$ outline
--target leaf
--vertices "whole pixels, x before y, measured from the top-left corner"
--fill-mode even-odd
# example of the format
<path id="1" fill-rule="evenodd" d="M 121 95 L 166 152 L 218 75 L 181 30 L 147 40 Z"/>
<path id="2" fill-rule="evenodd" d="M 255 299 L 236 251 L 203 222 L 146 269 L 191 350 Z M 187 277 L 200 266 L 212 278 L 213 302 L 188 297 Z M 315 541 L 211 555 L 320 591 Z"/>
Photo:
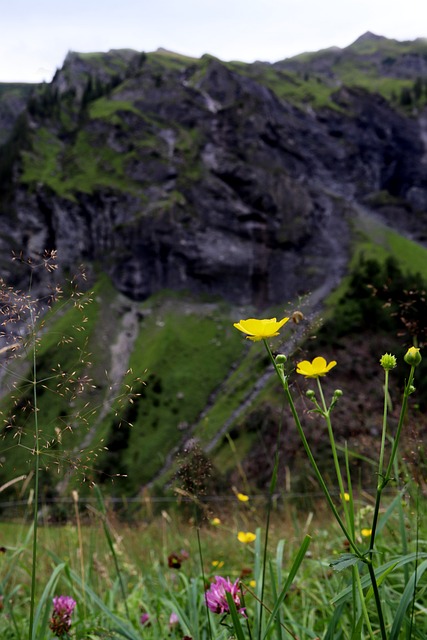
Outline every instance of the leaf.
<path id="1" fill-rule="evenodd" d="M 243 629 L 240 620 L 234 600 L 232 594 L 227 591 L 225 593 L 231 616 L 234 630 L 237 640 L 245 640 Z"/>
<path id="2" fill-rule="evenodd" d="M 333 570 L 339 572 L 349 567 L 353 566 L 359 562 L 360 558 L 354 554 L 350 553 L 341 555 L 337 560 L 331 562 L 329 566 L 333 568 Z"/>
<path id="3" fill-rule="evenodd" d="M 284 600 L 298 570 L 304 558 L 311 540 L 311 536 L 306 535 L 290 569 L 289 574 L 281 592 L 275 603 L 264 632 L 263 639 L 267 638 L 269 630 L 278 613 L 280 607 Z"/>

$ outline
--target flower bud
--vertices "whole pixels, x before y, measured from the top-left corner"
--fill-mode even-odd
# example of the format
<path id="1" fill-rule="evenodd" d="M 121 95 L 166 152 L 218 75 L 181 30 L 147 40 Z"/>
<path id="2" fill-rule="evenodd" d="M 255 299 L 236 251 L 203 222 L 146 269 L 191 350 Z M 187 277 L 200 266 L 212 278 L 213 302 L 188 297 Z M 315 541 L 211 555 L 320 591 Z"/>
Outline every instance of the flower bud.
<path id="1" fill-rule="evenodd" d="M 314 391 L 309 389 L 306 393 L 306 397 L 311 400 L 315 399 L 315 393 Z"/>
<path id="2" fill-rule="evenodd" d="M 396 357 L 394 355 L 385 353 L 382 357 L 381 356 L 380 363 L 384 370 L 390 370 L 396 367 L 397 363 Z"/>
<path id="3" fill-rule="evenodd" d="M 416 347 L 412 346 L 408 350 L 405 356 L 404 357 L 405 362 L 411 366 L 415 366 L 419 365 L 422 359 L 422 357 L 420 353 L 419 354 L 420 349 Z"/>
<path id="4" fill-rule="evenodd" d="M 287 360 L 287 357 L 283 354 L 278 354 L 275 359 L 276 363 L 276 364 L 280 365 L 281 364 L 285 364 Z"/>
<path id="5" fill-rule="evenodd" d="M 343 395 L 343 391 L 340 389 L 336 389 L 334 392 L 334 398 L 338 398 L 342 396 Z"/>

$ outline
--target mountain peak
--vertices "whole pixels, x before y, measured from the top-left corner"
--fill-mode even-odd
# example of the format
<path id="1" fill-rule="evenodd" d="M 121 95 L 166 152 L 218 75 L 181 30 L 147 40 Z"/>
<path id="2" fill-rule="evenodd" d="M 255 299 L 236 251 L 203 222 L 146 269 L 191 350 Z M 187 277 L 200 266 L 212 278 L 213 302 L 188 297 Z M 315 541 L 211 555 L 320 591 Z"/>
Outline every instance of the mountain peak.
<path id="1" fill-rule="evenodd" d="M 388 39 L 383 36 L 375 34 L 374 33 L 370 31 L 366 31 L 366 32 L 357 38 L 353 43 L 354 44 L 355 44 L 368 41 L 376 41 Z"/>

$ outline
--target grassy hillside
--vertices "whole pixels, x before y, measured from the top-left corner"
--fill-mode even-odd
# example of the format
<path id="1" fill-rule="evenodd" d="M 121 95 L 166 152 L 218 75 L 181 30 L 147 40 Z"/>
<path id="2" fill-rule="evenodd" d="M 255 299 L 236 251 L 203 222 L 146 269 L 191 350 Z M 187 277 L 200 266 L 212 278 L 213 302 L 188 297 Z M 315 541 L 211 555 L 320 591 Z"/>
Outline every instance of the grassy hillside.
<path id="1" fill-rule="evenodd" d="M 235 309 L 221 301 L 196 299 L 190 295 L 165 292 L 142 303 L 133 302 L 118 294 L 106 278 L 102 277 L 85 295 L 56 303 L 41 327 L 37 327 L 36 361 L 38 420 L 44 493 L 46 499 L 69 486 L 87 487 L 92 480 L 103 483 L 115 494 L 134 494 L 153 480 L 157 491 L 174 477 L 177 451 L 191 450 L 195 443 L 211 457 L 217 489 L 235 473 L 240 464 L 266 443 L 265 429 L 275 429 L 282 409 L 282 400 L 261 344 L 248 343 L 232 326 L 233 321 L 254 314 L 253 310 Z M 2 386 L 15 389 L 2 400 L 3 427 L 1 484 L 30 472 L 34 462 L 34 410 L 30 341 L 9 364 Z M 379 265 L 392 255 L 399 260 L 403 274 L 418 271 L 427 281 L 427 250 L 371 219 L 364 218 L 359 221 L 354 238 L 354 270 L 362 255 L 365 262 L 374 257 Z M 356 281 L 349 276 L 331 298 L 326 316 L 330 328 L 318 337 L 318 345 L 327 351 L 346 329 L 362 334 L 370 329 L 395 331 L 381 320 L 379 325 L 365 326 L 361 308 L 373 309 L 369 289 L 355 301 L 348 294 Z M 301 353 L 317 344 L 308 338 L 314 332 L 319 332 L 320 318 L 308 315 L 298 349 Z M 352 335 L 345 339 L 345 352 L 352 352 Z M 274 349 L 287 349 L 278 338 L 272 341 Z M 18 496 L 23 486 L 19 483 L 8 492 Z M 268 315 L 283 315 L 283 309 L 269 311 Z M 390 335 L 390 344 L 398 344 L 394 335 Z M 355 303 L 359 310 L 356 315 L 351 310 Z M 66 481 L 58 488 L 58 478 Z"/>

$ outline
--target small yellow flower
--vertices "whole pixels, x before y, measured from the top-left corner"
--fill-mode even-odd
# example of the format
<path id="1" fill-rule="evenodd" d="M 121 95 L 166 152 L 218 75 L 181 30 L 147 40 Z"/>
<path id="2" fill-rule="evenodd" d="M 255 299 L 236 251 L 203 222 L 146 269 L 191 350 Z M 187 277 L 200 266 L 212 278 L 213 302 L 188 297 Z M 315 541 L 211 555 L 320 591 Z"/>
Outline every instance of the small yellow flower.
<path id="1" fill-rule="evenodd" d="M 345 498 L 343 499 L 347 502 L 351 501 L 350 500 L 350 496 L 348 492 L 344 492 L 344 495 L 340 497 L 342 498 L 343 497 Z"/>
<path id="2" fill-rule="evenodd" d="M 319 357 L 314 358 L 312 362 L 307 361 L 303 361 L 297 364 L 297 373 L 303 375 L 307 378 L 317 378 L 323 376 L 333 368 L 337 363 L 336 361 L 331 361 L 328 365 L 324 357 L 319 356 Z"/>
<path id="3" fill-rule="evenodd" d="M 252 319 L 242 320 L 238 323 L 234 323 L 233 326 L 243 333 L 247 334 L 247 338 L 253 341 L 258 341 L 264 339 L 270 338 L 279 334 L 279 329 L 290 319 L 286 317 L 277 322 L 276 318 L 266 319 Z"/>
<path id="4" fill-rule="evenodd" d="M 371 536 L 372 532 L 372 529 L 368 528 L 364 528 L 361 530 L 361 534 L 363 537 L 367 537 Z"/>
<path id="5" fill-rule="evenodd" d="M 217 517 L 216 517 L 211 520 L 211 525 L 215 526 L 219 526 L 221 524 L 221 520 Z"/>
<path id="6" fill-rule="evenodd" d="M 248 496 L 245 494 L 239 492 L 239 493 L 236 494 L 239 501 L 243 502 L 247 502 L 249 500 L 249 496 Z"/>
<path id="7" fill-rule="evenodd" d="M 213 567 L 218 568 L 218 569 L 223 567 L 224 565 L 224 561 L 221 561 L 215 560 L 211 563 Z"/>
<path id="8" fill-rule="evenodd" d="M 256 586 L 256 581 L 254 580 L 252 580 L 249 582 L 249 586 L 253 588 L 257 587 Z"/>
<path id="9" fill-rule="evenodd" d="M 253 542 L 256 538 L 256 534 L 255 534 L 251 532 L 247 532 L 239 531 L 237 537 L 239 541 L 245 544 L 247 544 Z"/>

